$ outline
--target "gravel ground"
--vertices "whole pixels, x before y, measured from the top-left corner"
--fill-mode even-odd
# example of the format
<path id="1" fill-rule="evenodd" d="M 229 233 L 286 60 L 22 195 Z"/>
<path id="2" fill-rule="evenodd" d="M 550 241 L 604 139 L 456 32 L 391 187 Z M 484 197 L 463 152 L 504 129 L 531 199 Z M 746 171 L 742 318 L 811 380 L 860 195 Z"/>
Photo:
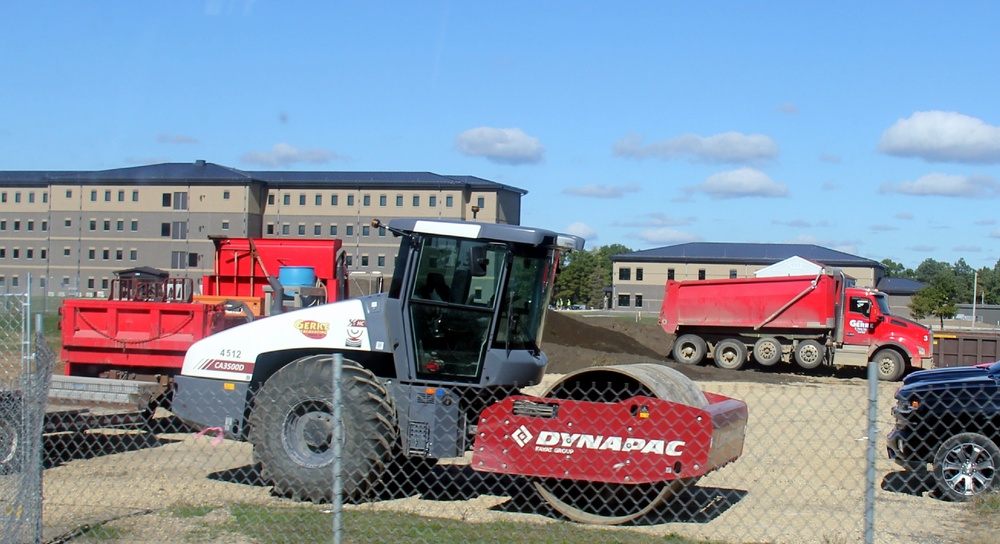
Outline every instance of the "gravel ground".
<path id="1" fill-rule="evenodd" d="M 744 452 L 740 460 L 704 478 L 689 494 L 629 527 L 615 529 L 645 535 L 679 534 L 731 542 L 852 542 L 862 540 L 864 526 L 867 384 L 858 379 L 816 378 L 788 384 L 712 381 L 699 384 L 706 390 L 746 400 L 751 410 Z M 290 501 L 273 497 L 250 467 L 251 452 L 248 444 L 214 440 L 206 436 L 166 433 L 153 436 L 126 434 L 88 436 L 91 446 L 110 452 L 119 449 L 133 450 L 67 461 L 45 471 L 44 535 L 48 541 L 86 524 L 118 519 L 109 525 L 123 530 L 130 541 L 153 541 L 152 535 L 195 535 L 195 541 L 244 542 L 246 537 L 229 533 L 206 533 L 205 525 L 220 525 L 230 520 L 224 510 L 190 520 L 170 513 L 171 506 L 251 503 L 282 507 Z M 511 520 L 543 524 L 558 518 L 524 490 L 524 484 L 484 477 L 462 467 L 463 460 L 452 460 L 450 465 L 437 467 L 422 495 L 348 507 L 376 511 L 390 509 L 469 521 Z M 897 468 L 884 457 L 884 436 L 892 422 L 889 413 L 895 384 L 881 384 L 877 449 L 876 534 L 878 542 L 924 542 L 961 541 L 963 506 L 920 495 L 890 490 L 899 486 Z"/>

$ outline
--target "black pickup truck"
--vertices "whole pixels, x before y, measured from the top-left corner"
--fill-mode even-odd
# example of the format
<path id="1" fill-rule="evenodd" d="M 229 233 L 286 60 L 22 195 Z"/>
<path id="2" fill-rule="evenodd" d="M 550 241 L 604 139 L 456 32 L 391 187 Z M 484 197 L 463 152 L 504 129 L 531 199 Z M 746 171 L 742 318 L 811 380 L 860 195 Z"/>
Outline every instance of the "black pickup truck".
<path id="1" fill-rule="evenodd" d="M 907 376 L 895 396 L 897 402 L 893 409 L 895 428 L 888 436 L 888 456 L 909 471 L 926 474 L 930 465 L 934 483 L 942 496 L 954 500 L 967 500 L 990 491 L 998 486 L 996 471 L 1000 456 L 1000 362 L 969 367 L 945 368 L 915 372 Z"/>

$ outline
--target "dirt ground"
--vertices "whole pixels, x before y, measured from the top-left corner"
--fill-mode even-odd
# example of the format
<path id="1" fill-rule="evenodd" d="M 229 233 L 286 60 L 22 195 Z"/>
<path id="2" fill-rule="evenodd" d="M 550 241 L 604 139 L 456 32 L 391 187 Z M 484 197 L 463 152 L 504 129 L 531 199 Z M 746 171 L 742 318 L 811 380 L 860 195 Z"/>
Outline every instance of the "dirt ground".
<path id="1" fill-rule="evenodd" d="M 746 401 L 750 414 L 743 454 L 737 461 L 707 476 L 677 501 L 626 527 L 610 529 L 623 532 L 623 541 L 651 541 L 677 534 L 723 542 L 795 542 L 841 543 L 862 541 L 865 520 L 868 384 L 861 376 L 829 373 L 817 376 L 774 371 L 725 371 L 708 366 L 690 367 L 669 362 L 670 339 L 657 325 L 576 312 L 550 312 L 542 345 L 551 360 L 546 383 L 561 374 L 586 366 L 656 361 L 679 369 L 705 390 Z M 223 512 L 192 520 L 180 519 L 168 509 L 177 503 L 214 504 L 255 503 L 277 508 L 291 504 L 271 494 L 255 475 L 249 445 L 183 433 L 147 435 L 148 444 L 116 450 L 111 454 L 68 459 L 45 471 L 46 537 L 65 534 L 85 521 L 119 518 L 110 524 L 128 535 L 119 541 L 172 540 L 205 540 L 206 526 L 217 527 L 215 542 L 249 542 L 245 537 L 221 528 L 230 520 Z M 474 472 L 464 459 L 438 465 L 413 496 L 383 500 L 349 508 L 375 512 L 390 510 L 470 522 L 507 521 L 522 527 L 560 519 L 534 495 L 523 480 Z M 990 542 L 970 533 L 965 506 L 932 498 L 927 482 L 902 472 L 885 456 L 885 435 L 892 426 L 891 405 L 897 384 L 881 383 L 878 387 L 875 487 L 875 542 Z M 386 542 L 410 536 L 386 535 Z"/>

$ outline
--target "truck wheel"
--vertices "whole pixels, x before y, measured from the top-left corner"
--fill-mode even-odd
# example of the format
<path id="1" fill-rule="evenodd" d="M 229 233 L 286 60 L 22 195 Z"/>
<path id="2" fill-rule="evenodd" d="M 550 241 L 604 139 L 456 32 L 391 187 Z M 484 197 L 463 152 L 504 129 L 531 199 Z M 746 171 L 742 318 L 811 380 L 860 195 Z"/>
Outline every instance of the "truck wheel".
<path id="1" fill-rule="evenodd" d="M 707 346 L 705 341 L 699 336 L 692 334 L 686 334 L 677 338 L 672 349 L 672 356 L 675 361 L 682 364 L 693 365 L 699 365 L 703 360 L 707 351 Z"/>
<path id="2" fill-rule="evenodd" d="M 328 355 L 314 355 L 298 359 L 280 370 L 265 383 L 256 397 L 252 414 L 250 440 L 254 448 L 254 458 L 260 462 L 262 477 L 273 484 L 276 494 L 300 500 L 327 502 L 332 499 L 333 470 L 332 465 L 334 460 L 332 444 L 336 422 L 333 417 L 332 394 L 332 357 Z M 397 439 L 396 414 L 389 395 L 376 376 L 353 361 L 344 360 L 342 375 L 343 401 L 342 413 L 343 445 L 342 467 L 344 498 L 350 501 L 358 501 L 368 494 L 382 476 Z"/>
<path id="3" fill-rule="evenodd" d="M 777 363 L 781 360 L 782 351 L 782 347 L 780 343 L 777 339 L 770 337 L 765 337 L 757 340 L 753 348 L 753 355 L 755 360 L 762 366 L 771 366 Z"/>
<path id="4" fill-rule="evenodd" d="M 896 381 L 900 379 L 905 372 L 906 366 L 902 356 L 896 351 L 891 349 L 882 349 L 875 354 L 873 361 L 877 366 L 879 380 L 886 381 Z"/>
<path id="5" fill-rule="evenodd" d="M 933 474 L 939 490 L 948 498 L 957 501 L 965 501 L 990 491 L 997 484 L 995 471 L 1000 458 L 1000 450 L 989 438 L 977 433 L 964 433 L 953 436 L 943 443 L 934 455 Z"/>
<path id="6" fill-rule="evenodd" d="M 736 370 L 742 368 L 747 359 L 747 350 L 745 344 L 737 339 L 727 338 L 717 343 L 714 350 L 713 356 L 716 366 L 723 369 Z"/>
<path id="7" fill-rule="evenodd" d="M 815 369 L 822 364 L 825 354 L 825 350 L 821 344 L 814 340 L 804 340 L 799 342 L 795 350 L 794 355 L 795 361 L 801 368 L 809 370 Z"/>

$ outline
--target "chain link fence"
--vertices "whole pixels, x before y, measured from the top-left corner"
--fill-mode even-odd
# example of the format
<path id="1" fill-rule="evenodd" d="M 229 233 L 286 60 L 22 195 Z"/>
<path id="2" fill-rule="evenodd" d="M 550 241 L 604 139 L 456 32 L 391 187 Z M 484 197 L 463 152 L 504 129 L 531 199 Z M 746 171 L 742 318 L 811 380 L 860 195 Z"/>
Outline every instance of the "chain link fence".
<path id="1" fill-rule="evenodd" d="M 42 449 L 35 451 L 45 471 L 33 470 L 25 456 L 3 476 L 4 539 L 11 542 L 165 541 L 250 542 L 484 542 L 653 541 L 675 534 L 692 542 L 975 542 L 961 521 L 967 512 L 916 458 L 941 452 L 946 482 L 990 483 L 984 458 L 1000 456 L 985 443 L 950 441 L 949 430 L 939 426 L 903 440 L 909 447 L 925 442 L 928 450 L 907 461 L 909 472 L 887 457 L 888 433 L 900 426 L 892 414 L 898 384 L 856 378 L 806 377 L 774 373 L 724 373 L 734 380 L 689 383 L 651 365 L 565 377 L 552 376 L 512 397 L 513 391 L 406 385 L 377 377 L 362 364 L 313 355 L 286 367 L 259 389 L 245 390 L 241 403 L 226 405 L 222 381 L 187 397 L 185 417 L 210 421 L 220 414 L 231 414 L 202 429 L 194 429 L 164 408 L 151 409 L 143 421 L 106 420 L 76 428 L 51 424 L 68 413 L 65 406 L 49 414 Z M 18 429 L 20 445 L 38 431 L 38 378 L 25 379 L 48 355 L 23 356 L 21 330 L 13 323 L 29 314 L 19 307 L 4 312 L 5 356 L 13 366 L 5 381 L 4 426 Z M 44 476 L 45 494 L 37 537 L 26 505 L 38 502 L 39 472 Z"/>

